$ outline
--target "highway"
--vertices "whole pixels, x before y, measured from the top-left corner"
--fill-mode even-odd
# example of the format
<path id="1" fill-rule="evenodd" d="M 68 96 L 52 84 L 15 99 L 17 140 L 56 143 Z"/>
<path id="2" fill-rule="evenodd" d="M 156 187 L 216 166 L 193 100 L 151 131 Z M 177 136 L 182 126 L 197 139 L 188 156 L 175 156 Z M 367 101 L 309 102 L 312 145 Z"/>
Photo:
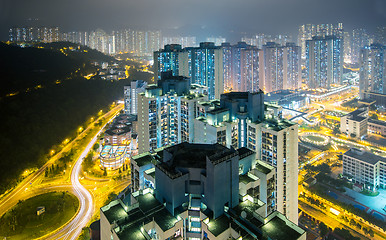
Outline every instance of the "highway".
<path id="1" fill-rule="evenodd" d="M 71 175 L 71 182 L 73 187 L 74 193 L 80 202 L 80 207 L 78 213 L 75 218 L 73 218 L 71 222 L 61 229 L 56 233 L 46 239 L 76 239 L 80 234 L 82 230 L 90 220 L 93 214 L 94 210 L 94 206 L 93 197 L 89 191 L 79 183 L 79 175 L 81 171 L 83 159 L 85 158 L 90 150 L 97 140 L 99 135 L 103 129 L 103 127 L 94 137 L 88 144 L 86 148 L 82 153 L 77 160 L 75 164 L 72 168 Z"/>
<path id="2" fill-rule="evenodd" d="M 73 188 L 75 196 L 79 199 L 80 203 L 80 207 L 77 215 L 73 218 L 71 222 L 57 232 L 45 239 L 77 239 L 81 232 L 83 227 L 85 227 L 92 217 L 94 212 L 94 198 L 90 192 L 80 183 L 79 178 L 80 174 L 82 170 L 82 162 L 98 139 L 99 134 L 103 131 L 107 123 L 98 131 L 98 132 L 88 144 L 82 153 L 81 153 L 71 171 L 71 181 Z M 119 112 L 111 118 L 109 122 L 114 119 Z"/>
<path id="3" fill-rule="evenodd" d="M 44 175 L 45 169 L 54 163 L 61 157 L 61 154 L 71 149 L 77 140 L 81 138 L 86 133 L 88 129 L 92 127 L 101 117 L 96 120 L 87 127 L 82 133 L 66 146 L 39 169 L 31 174 L 11 191 L 3 195 L 0 204 L 0 217 L 20 201 L 45 193 L 56 191 L 68 191 L 74 194 L 79 199 L 79 209 L 77 215 L 73 217 L 69 223 L 53 232 L 39 238 L 40 239 L 77 239 L 81 232 L 83 227 L 87 226 L 95 211 L 94 198 L 90 192 L 80 183 L 79 179 L 82 169 L 82 162 L 97 140 L 99 135 L 103 130 L 107 124 L 113 120 L 123 107 L 121 103 L 103 116 L 109 118 L 109 120 L 94 136 L 87 146 L 76 160 L 71 169 L 70 178 L 71 183 L 64 181 L 56 182 L 53 184 L 47 184 L 39 185 L 38 181 Z"/>

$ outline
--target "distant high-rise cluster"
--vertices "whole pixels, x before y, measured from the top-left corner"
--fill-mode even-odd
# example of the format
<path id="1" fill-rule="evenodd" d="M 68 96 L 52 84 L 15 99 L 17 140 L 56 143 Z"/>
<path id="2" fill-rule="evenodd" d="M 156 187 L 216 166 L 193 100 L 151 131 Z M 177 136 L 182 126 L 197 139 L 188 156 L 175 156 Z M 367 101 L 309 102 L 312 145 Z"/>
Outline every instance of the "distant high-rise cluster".
<path id="1" fill-rule="evenodd" d="M 46 43 L 59 41 L 61 36 L 60 32 L 59 27 L 14 27 L 16 28 L 11 28 L 9 31 L 9 41 L 24 42 L 31 41 L 40 42 L 44 42 Z"/>
<path id="2" fill-rule="evenodd" d="M 226 38 L 219 36 L 221 37 L 210 37 L 206 38 L 206 42 L 213 42 L 216 46 L 221 45 L 221 44 L 226 42 Z"/>
<path id="3" fill-rule="evenodd" d="M 191 82 L 208 87 L 208 96 L 210 100 L 217 98 L 224 92 L 235 91 L 239 91 L 258 92 L 261 88 L 268 92 L 286 89 L 297 89 L 301 87 L 301 79 L 300 48 L 293 43 L 288 43 L 284 46 L 271 42 L 260 49 L 244 42 L 240 42 L 234 45 L 228 43 L 224 43 L 219 46 L 209 42 L 200 43 L 200 47 L 190 48 L 183 48 L 177 44 L 167 45 L 162 49 L 154 53 L 154 68 L 156 79 L 160 79 L 162 72 L 171 71 L 175 76 L 180 75 L 191 78 Z"/>
<path id="4" fill-rule="evenodd" d="M 352 31 L 351 46 L 351 62 L 354 63 L 358 63 L 359 61 L 360 50 L 365 46 L 366 46 L 370 45 L 371 41 L 370 37 L 366 30 L 367 29 L 355 29 Z"/>
<path id="5" fill-rule="evenodd" d="M 386 46 L 379 44 L 372 44 L 361 49 L 360 54 L 360 95 L 361 99 L 368 98 L 372 98 L 371 94 L 372 95 L 380 97 L 383 95 L 382 99 L 385 99 L 386 89 L 386 55 Z M 378 104 L 385 106 L 385 100 L 383 100 L 383 104 Z"/>
<path id="6" fill-rule="evenodd" d="M 9 40 L 16 42 L 48 42 L 66 41 L 84 45 L 97 50 L 106 54 L 130 53 L 135 56 L 146 57 L 151 57 L 154 51 L 158 50 L 163 44 L 161 31 L 157 30 L 153 31 L 142 31 L 129 29 L 125 29 L 108 33 L 101 29 L 87 32 L 83 31 L 60 32 L 58 27 L 17 27 L 9 29 Z"/>
<path id="7" fill-rule="evenodd" d="M 221 45 L 223 57 L 224 87 L 225 91 L 243 91 L 258 92 L 260 88 L 260 82 L 262 78 L 259 65 L 261 61 L 262 55 L 262 51 L 256 47 L 249 45 L 244 42 L 239 42 L 238 44 L 232 45 L 228 43 L 224 43 Z"/>
<path id="8" fill-rule="evenodd" d="M 272 42 L 268 42 L 267 44 L 263 46 L 264 57 L 263 66 L 261 69 L 264 73 L 264 81 L 262 85 L 264 91 L 269 92 L 276 91 L 286 89 L 297 89 L 301 87 L 301 76 L 300 53 L 300 48 L 293 43 L 288 43 L 284 46 Z"/>
<path id="9" fill-rule="evenodd" d="M 242 37 L 242 41 L 247 43 L 247 44 L 255 46 L 259 48 L 260 49 L 262 49 L 263 45 L 267 44 L 269 42 L 273 42 L 277 43 L 281 45 L 286 45 L 286 43 L 291 42 L 293 42 L 292 37 L 287 35 L 280 35 L 282 34 L 276 35 L 272 35 L 260 33 L 261 34 L 257 34 L 251 37 Z"/>
<path id="10" fill-rule="evenodd" d="M 116 31 L 112 31 L 111 34 L 107 34 L 104 30 L 98 29 L 98 30 L 89 32 L 88 34 L 89 38 L 88 39 L 87 46 L 107 54 L 130 53 L 136 56 L 147 57 L 152 56 L 152 53 L 157 50 L 162 46 L 162 35 L 160 31 L 139 31 L 135 30 L 127 29 Z M 71 39 L 62 39 L 65 41 L 71 41 Z M 75 42 L 80 44 L 82 42 Z"/>
<path id="11" fill-rule="evenodd" d="M 298 38 L 298 43 L 302 50 L 302 54 L 301 52 L 302 59 L 306 59 L 306 42 L 307 40 L 311 40 L 314 36 L 324 37 L 329 36 L 335 36 L 339 38 L 343 38 L 344 33 L 343 30 L 343 25 L 342 23 L 339 23 L 335 24 L 306 24 L 302 25 L 299 27 Z"/>
<path id="12" fill-rule="evenodd" d="M 305 62 L 307 83 L 309 88 L 322 88 L 329 89 L 332 84 L 341 84 L 342 82 L 343 67 L 342 40 L 341 38 L 335 36 L 331 36 L 321 37 L 316 36 L 311 39 L 306 41 L 306 60 Z"/>
<path id="13" fill-rule="evenodd" d="M 170 37 L 164 36 L 163 39 L 163 44 L 165 45 L 174 44 L 178 44 L 182 46 L 183 48 L 188 47 L 197 47 L 197 41 L 195 36 L 188 36 L 184 37 L 178 36 Z"/>
<path id="14" fill-rule="evenodd" d="M 202 43 L 201 42 L 199 47 L 190 47 L 182 49 L 180 45 L 176 44 L 170 45 L 166 45 L 164 49 L 154 52 L 154 66 L 156 79 L 161 79 L 161 73 L 168 71 L 172 71 L 175 76 L 179 75 L 191 78 L 190 79 L 191 83 L 202 85 L 208 87 L 208 95 L 209 99 L 213 99 L 218 98 L 223 92 L 222 56 L 221 47 L 213 45 L 214 43 L 206 42 Z"/>

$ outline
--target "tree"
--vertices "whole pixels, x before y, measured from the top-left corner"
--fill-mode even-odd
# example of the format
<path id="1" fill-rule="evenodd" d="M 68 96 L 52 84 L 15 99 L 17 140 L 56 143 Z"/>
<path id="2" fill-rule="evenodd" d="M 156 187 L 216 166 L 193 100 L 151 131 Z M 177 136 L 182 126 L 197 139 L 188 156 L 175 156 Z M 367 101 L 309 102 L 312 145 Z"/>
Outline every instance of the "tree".
<path id="1" fill-rule="evenodd" d="M 320 222 L 319 227 L 320 232 L 320 236 L 323 238 L 328 232 L 328 227 L 322 222 Z"/>
<path id="2" fill-rule="evenodd" d="M 378 120 L 378 115 L 377 114 L 373 114 L 369 117 L 372 119 Z"/>
<path id="3" fill-rule="evenodd" d="M 112 193 L 109 194 L 107 199 L 106 200 L 104 205 L 106 205 L 117 198 L 117 194 L 116 194 L 112 192 Z"/>
<path id="4" fill-rule="evenodd" d="M 374 233 L 372 229 L 370 227 L 368 230 L 368 234 L 372 237 L 374 237 Z"/>
<path id="5" fill-rule="evenodd" d="M 334 126 L 333 133 L 333 134 L 337 135 L 335 134 L 340 134 L 341 133 L 339 128 L 337 125 L 335 128 Z"/>
<path id="6" fill-rule="evenodd" d="M 107 176 L 107 171 L 105 167 L 104 170 L 103 176 Z"/>
<path id="7" fill-rule="evenodd" d="M 93 150 L 96 151 L 99 149 L 99 143 L 95 143 L 93 147 Z"/>

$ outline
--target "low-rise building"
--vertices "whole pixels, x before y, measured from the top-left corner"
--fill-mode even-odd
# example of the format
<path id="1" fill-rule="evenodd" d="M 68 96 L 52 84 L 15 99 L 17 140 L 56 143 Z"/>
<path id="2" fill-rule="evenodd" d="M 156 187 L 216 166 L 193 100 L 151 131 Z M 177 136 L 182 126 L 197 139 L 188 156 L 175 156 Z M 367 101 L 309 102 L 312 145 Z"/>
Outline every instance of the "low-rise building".
<path id="1" fill-rule="evenodd" d="M 386 158 L 373 154 L 372 153 L 354 148 L 352 148 L 343 154 L 343 175 L 344 175 L 350 178 L 356 183 L 362 184 L 366 189 L 374 190 L 379 187 L 386 188 Z"/>
<path id="2" fill-rule="evenodd" d="M 122 114 L 115 118 L 113 122 L 105 132 L 103 137 L 100 141 L 100 162 L 103 167 L 111 169 L 116 169 L 121 167 L 133 151 L 137 152 L 137 135 L 135 129 L 136 116 L 132 115 Z"/>
<path id="3" fill-rule="evenodd" d="M 361 138 L 367 135 L 367 131 L 368 125 L 367 127 L 368 119 L 368 108 L 360 108 L 350 113 L 345 115 L 340 118 L 340 129 L 341 133 L 345 133 L 349 136 L 357 138 Z"/>
<path id="4" fill-rule="evenodd" d="M 386 136 L 386 123 L 385 121 L 381 121 L 368 118 L 368 132 L 378 134 L 384 136 Z"/>
<path id="5" fill-rule="evenodd" d="M 306 92 L 305 92 L 301 90 L 281 90 L 279 91 L 273 92 L 265 94 L 264 99 L 264 101 L 269 103 L 272 104 L 281 106 L 287 108 L 294 109 L 298 109 L 304 107 L 308 105 L 310 101 L 308 96 L 306 96 Z"/>

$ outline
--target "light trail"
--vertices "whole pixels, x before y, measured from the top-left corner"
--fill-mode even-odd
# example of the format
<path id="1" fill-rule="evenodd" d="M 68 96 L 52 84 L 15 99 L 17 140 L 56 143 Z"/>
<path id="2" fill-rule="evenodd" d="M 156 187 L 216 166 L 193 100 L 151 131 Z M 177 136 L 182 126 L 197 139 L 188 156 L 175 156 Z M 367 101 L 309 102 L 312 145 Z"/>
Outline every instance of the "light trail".
<path id="1" fill-rule="evenodd" d="M 98 131 L 79 157 L 76 162 L 72 168 L 71 177 L 71 181 L 73 188 L 75 196 L 79 199 L 80 203 L 80 207 L 78 212 L 75 218 L 69 223 L 64 227 L 54 234 L 46 239 L 77 239 L 81 233 L 82 230 L 92 218 L 94 211 L 94 199 L 90 192 L 80 183 L 79 178 L 82 168 L 82 162 L 98 139 L 99 136 L 106 126 L 109 123 L 118 115 L 120 111 L 119 111 L 112 116 L 108 123 L 107 123 Z"/>

